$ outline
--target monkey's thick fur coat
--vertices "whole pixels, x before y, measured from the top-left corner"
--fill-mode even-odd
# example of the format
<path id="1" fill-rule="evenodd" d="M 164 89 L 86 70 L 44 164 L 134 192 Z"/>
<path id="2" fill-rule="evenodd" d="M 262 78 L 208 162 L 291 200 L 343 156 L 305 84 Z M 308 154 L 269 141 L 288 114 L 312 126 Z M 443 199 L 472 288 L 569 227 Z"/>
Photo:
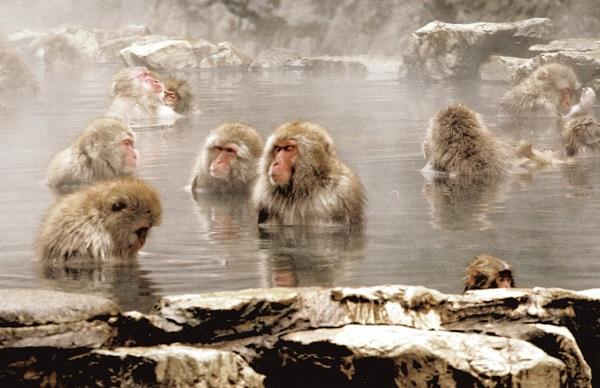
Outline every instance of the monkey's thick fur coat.
<path id="1" fill-rule="evenodd" d="M 259 175 L 253 195 L 253 201 L 257 209 L 259 223 L 284 225 L 305 224 L 317 225 L 360 224 L 363 218 L 363 208 L 366 201 L 362 185 L 352 170 L 338 158 L 333 140 L 323 128 L 313 123 L 303 121 L 284 124 L 276 129 L 267 141 L 259 165 Z M 269 168 L 273 158 L 272 151 L 276 143 L 287 139 L 296 140 L 298 147 L 298 156 L 290 183 L 284 187 L 274 184 L 269 178 Z"/>
<path id="2" fill-rule="evenodd" d="M 53 263 L 87 261 L 106 261 L 110 259 L 131 259 L 135 257 L 139 248 L 135 245 L 141 235 L 144 239 L 150 228 L 160 223 L 162 211 L 158 193 L 150 186 L 141 180 L 131 177 L 124 177 L 111 181 L 98 183 L 63 197 L 49 208 L 44 218 L 36 244 L 37 256 L 39 260 Z"/>

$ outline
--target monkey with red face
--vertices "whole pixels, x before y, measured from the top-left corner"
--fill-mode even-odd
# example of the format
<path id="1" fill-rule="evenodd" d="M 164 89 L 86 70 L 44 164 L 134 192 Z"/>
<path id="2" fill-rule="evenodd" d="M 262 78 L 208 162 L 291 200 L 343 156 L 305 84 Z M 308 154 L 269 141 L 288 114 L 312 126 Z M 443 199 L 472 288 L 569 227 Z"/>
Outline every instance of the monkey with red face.
<path id="1" fill-rule="evenodd" d="M 48 170 L 48 181 L 51 188 L 60 193 L 68 192 L 80 186 L 98 181 L 111 179 L 133 174 L 138 164 L 138 153 L 135 147 L 135 134 L 123 121 L 113 118 L 100 118 L 93 121 L 70 146 L 60 152 L 51 160 Z"/>
<path id="2" fill-rule="evenodd" d="M 253 127 L 241 123 L 232 122 L 223 124 L 212 130 L 206 140 L 198 161 L 192 184 L 192 190 L 214 193 L 223 193 L 238 194 L 248 192 L 255 180 L 258 160 L 262 149 L 263 140 Z"/>
<path id="3" fill-rule="evenodd" d="M 305 224 L 318 225 L 361 224 L 363 217 L 363 208 L 366 201 L 363 188 L 355 174 L 338 158 L 333 140 L 325 130 L 317 124 L 303 121 L 287 123 L 278 127 L 268 139 L 259 163 L 259 175 L 253 194 L 253 201 L 257 210 L 259 223 L 284 225 Z"/>
<path id="4" fill-rule="evenodd" d="M 124 69 L 117 73 L 114 78 L 111 88 L 111 93 L 113 100 L 109 110 L 108 116 L 117 117 L 123 120 L 133 127 L 166 126 L 173 125 L 177 119 L 181 117 L 171 107 L 166 105 L 164 99 L 165 88 L 159 76 L 155 73 L 150 71 L 145 67 L 133 67 Z"/>
<path id="5" fill-rule="evenodd" d="M 549 63 L 538 68 L 522 81 L 510 89 L 503 97 L 500 104 L 502 110 L 514 116 L 525 116 L 529 115 L 555 117 L 559 117 L 559 115 L 568 113 L 573 104 L 574 95 L 579 91 L 581 85 L 574 71 L 567 66 L 556 63 Z"/>

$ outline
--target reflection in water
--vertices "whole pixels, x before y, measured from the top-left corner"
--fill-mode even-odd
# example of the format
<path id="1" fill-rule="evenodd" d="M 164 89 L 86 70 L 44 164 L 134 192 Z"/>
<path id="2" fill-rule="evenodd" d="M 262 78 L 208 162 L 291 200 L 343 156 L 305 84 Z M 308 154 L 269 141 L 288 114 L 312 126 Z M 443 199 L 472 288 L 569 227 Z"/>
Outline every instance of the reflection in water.
<path id="1" fill-rule="evenodd" d="M 486 217 L 493 203 L 503 202 L 508 185 L 507 179 L 488 180 L 484 183 L 474 184 L 470 179 L 450 178 L 446 176 L 437 176 L 424 179 L 423 193 L 431 208 L 432 224 L 438 228 L 448 230 L 484 230 L 493 226 Z"/>
<path id="2" fill-rule="evenodd" d="M 127 262 L 87 264 L 74 265 L 64 264 L 51 265 L 46 263 L 36 263 L 36 272 L 41 281 L 43 287 L 66 292 L 79 292 L 100 294 L 108 297 L 118 304 L 123 310 L 135 310 L 144 312 L 149 311 L 157 301 L 155 285 L 148 279 L 148 271 L 141 269 L 137 260 Z"/>
<path id="3" fill-rule="evenodd" d="M 364 241 L 362 228 L 354 226 L 305 227 L 301 226 L 266 226 L 259 229 L 262 262 L 265 266 L 264 273 L 264 287 L 313 286 L 329 286 L 339 283 L 345 272 L 352 272 L 352 268 L 364 257 Z"/>
<path id="4" fill-rule="evenodd" d="M 197 205 L 197 212 L 200 223 L 203 224 L 203 229 L 208 231 L 210 240 L 221 241 L 236 241 L 241 239 L 242 225 L 248 224 L 251 217 L 247 195 L 238 194 L 212 194 L 192 191 L 193 197 Z"/>

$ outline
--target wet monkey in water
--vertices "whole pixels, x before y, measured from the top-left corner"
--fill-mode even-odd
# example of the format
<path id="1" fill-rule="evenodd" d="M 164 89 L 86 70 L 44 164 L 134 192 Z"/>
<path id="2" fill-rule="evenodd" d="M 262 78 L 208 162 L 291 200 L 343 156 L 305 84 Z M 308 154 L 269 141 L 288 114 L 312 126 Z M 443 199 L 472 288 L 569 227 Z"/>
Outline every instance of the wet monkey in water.
<path id="1" fill-rule="evenodd" d="M 45 216 L 36 242 L 37 256 L 40 261 L 53 263 L 102 262 L 114 259 L 126 260 L 135 258 L 138 252 L 143 246 L 151 228 L 159 224 L 161 220 L 162 209 L 158 194 L 151 186 L 134 177 L 125 177 L 114 180 L 97 183 L 62 197 L 49 208 Z"/>
<path id="2" fill-rule="evenodd" d="M 499 105 L 503 111 L 514 116 L 525 116 L 529 115 L 540 116 L 556 116 L 568 113 L 573 105 L 574 96 L 578 93 L 581 85 L 575 72 L 567 66 L 556 63 L 549 63 L 538 68 L 519 83 L 506 92 Z"/>
<path id="3" fill-rule="evenodd" d="M 465 278 L 464 291 L 481 289 L 500 288 L 511 288 L 515 287 L 512 271 L 511 267 L 504 261 L 496 257 L 488 255 L 482 254 L 475 257 L 467 267 L 465 273 Z"/>
<path id="4" fill-rule="evenodd" d="M 363 188 L 355 173 L 339 159 L 332 139 L 325 129 L 316 124 L 305 121 L 285 123 L 274 130 L 267 141 L 259 165 L 259 175 L 253 193 L 253 199 L 258 215 L 258 224 L 277 224 L 282 225 L 305 224 L 320 225 L 343 224 L 360 224 L 363 219 L 363 208 L 366 201 Z"/>
<path id="5" fill-rule="evenodd" d="M 171 125 L 181 116 L 174 111 L 171 107 L 166 105 L 164 99 L 165 88 L 159 76 L 145 67 L 130 67 L 120 71 L 114 76 L 111 88 L 111 95 L 113 99 L 107 115 L 113 117 L 117 117 L 125 121 L 130 125 L 141 126 L 164 125 Z"/>
<path id="6" fill-rule="evenodd" d="M 254 128 L 242 123 L 232 122 L 219 125 L 209 133 L 197 162 L 191 190 L 216 193 L 229 193 L 233 194 L 246 193 L 250 190 L 255 180 L 258 161 L 262 150 L 263 140 Z"/>
<path id="7" fill-rule="evenodd" d="M 194 99 L 191 86 L 189 82 L 185 80 L 172 77 L 169 77 L 164 80 L 164 85 L 165 89 L 164 94 L 164 101 L 166 105 L 170 107 L 176 112 L 180 114 L 185 114 L 190 112 L 193 107 L 193 99 Z"/>
<path id="8" fill-rule="evenodd" d="M 133 174 L 138 164 L 138 153 L 135 147 L 135 134 L 125 123 L 118 119 L 112 118 L 99 118 L 90 123 L 87 127 L 70 146 L 60 152 L 51 160 L 48 170 L 48 181 L 51 188 L 59 192 L 69 191 L 81 185 L 92 183 L 96 181 L 106 180 Z"/>

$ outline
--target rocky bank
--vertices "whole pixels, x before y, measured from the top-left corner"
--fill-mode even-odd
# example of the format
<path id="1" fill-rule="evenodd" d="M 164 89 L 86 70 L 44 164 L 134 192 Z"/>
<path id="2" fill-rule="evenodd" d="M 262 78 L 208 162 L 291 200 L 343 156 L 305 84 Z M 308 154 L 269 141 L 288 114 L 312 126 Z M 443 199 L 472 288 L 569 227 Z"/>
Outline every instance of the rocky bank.
<path id="1" fill-rule="evenodd" d="M 0 290 L 0 385 L 5 386 L 183 386 L 211 387 L 348 386 L 447 387 L 468 386 L 590 387 L 600 368 L 599 345 L 600 289 L 577 292 L 560 289 L 504 289 L 472 291 L 462 295 L 443 294 L 427 288 L 387 285 L 364 288 L 282 288 L 168 296 L 163 297 L 151 313 L 122 312 L 110 301 L 101 297 L 40 290 Z"/>

